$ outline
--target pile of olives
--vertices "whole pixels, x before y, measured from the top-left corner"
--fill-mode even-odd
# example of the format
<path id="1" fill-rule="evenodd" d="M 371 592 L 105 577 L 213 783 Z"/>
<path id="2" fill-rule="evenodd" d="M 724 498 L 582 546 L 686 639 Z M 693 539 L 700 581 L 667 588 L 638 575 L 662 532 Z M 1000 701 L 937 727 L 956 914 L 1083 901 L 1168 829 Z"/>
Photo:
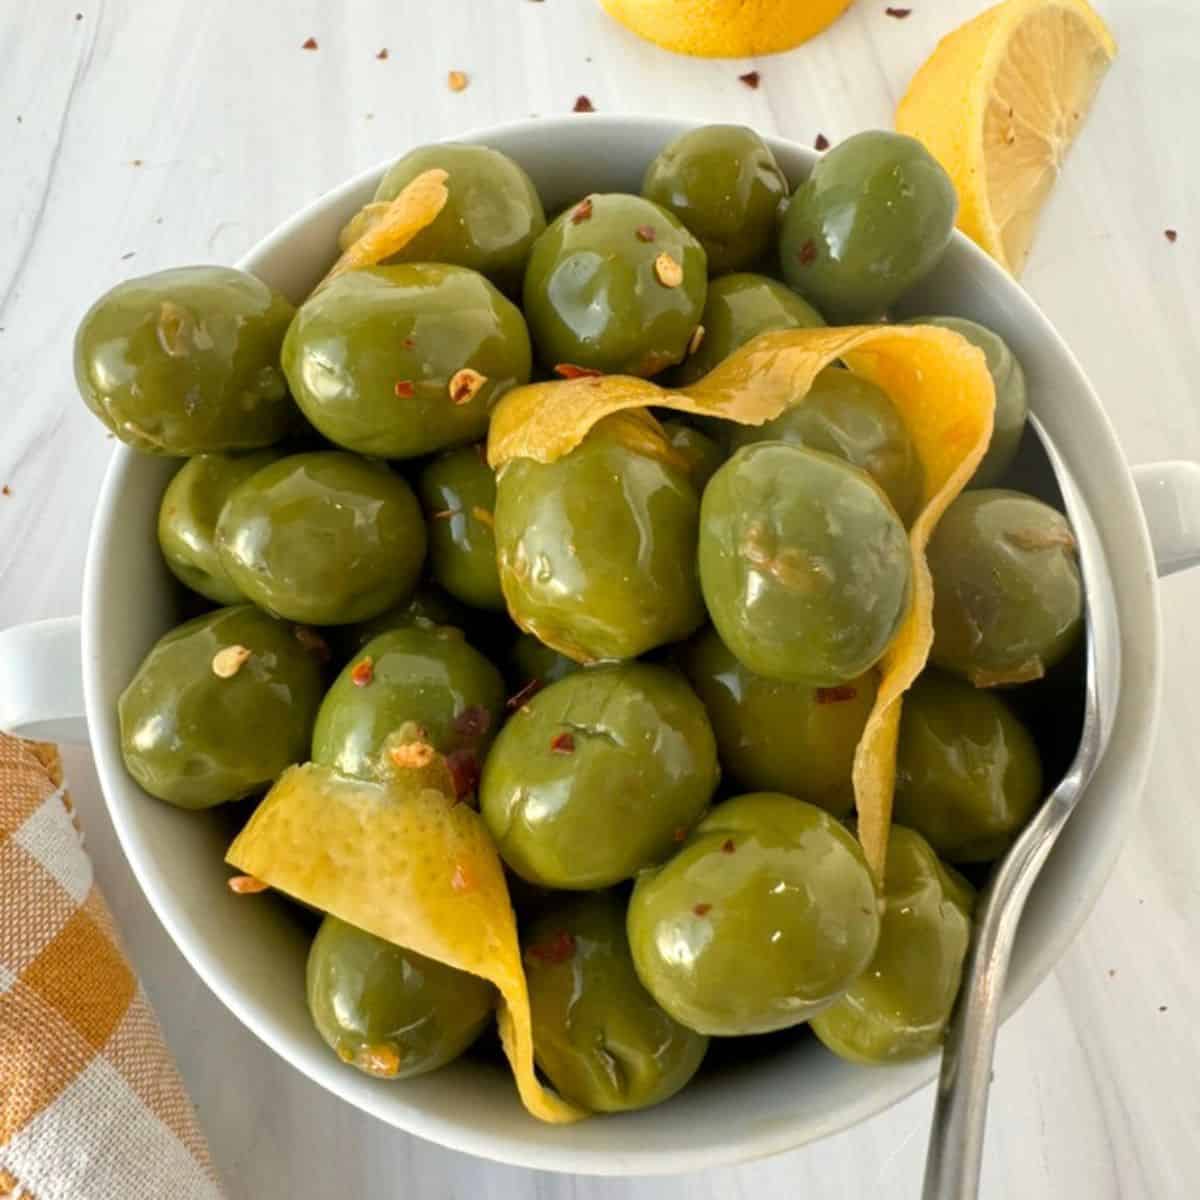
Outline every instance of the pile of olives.
<path id="1" fill-rule="evenodd" d="M 809 395 L 763 427 L 623 414 L 602 419 L 573 451 L 550 463 L 516 458 L 494 475 L 483 450 L 491 412 L 505 393 L 536 378 L 620 372 L 686 385 L 763 331 L 880 320 L 937 264 L 952 235 L 956 197 L 946 174 L 916 141 L 889 132 L 863 133 L 830 150 L 795 189 L 753 131 L 721 125 L 683 134 L 648 166 L 641 195 L 586 194 L 550 220 L 520 165 L 488 147 L 438 144 L 409 153 L 386 174 L 375 199 L 386 200 L 431 166 L 448 171 L 447 207 L 392 261 L 340 275 L 296 307 L 262 281 L 227 267 L 187 267 L 121 283 L 93 305 L 77 333 L 76 370 L 82 397 L 118 438 L 142 451 L 184 459 L 162 498 L 156 530 L 164 561 L 202 612 L 154 645 L 119 701 L 122 748 L 129 772 L 152 797 L 191 810 L 257 797 L 291 764 L 309 759 L 356 778 L 379 778 L 386 739 L 408 727 L 446 756 L 461 800 L 477 804 L 509 873 L 521 928 L 539 1069 L 566 1098 L 598 1113 L 639 1108 L 668 1099 L 699 1070 L 709 1041 L 808 1026 L 832 1052 L 862 1064 L 904 1060 L 936 1049 L 955 999 L 971 927 L 972 883 L 1009 846 L 1044 794 L 1037 741 L 1008 698 L 1067 659 L 1080 634 L 1082 593 L 1070 527 L 1053 507 L 1002 486 L 1023 434 L 1027 397 L 1021 365 L 997 334 L 958 317 L 929 317 L 983 348 L 997 391 L 996 433 L 971 488 L 949 507 L 928 548 L 935 595 L 933 662 L 906 699 L 899 737 L 894 826 L 881 890 L 854 836 L 851 764 L 878 687 L 878 665 L 908 613 L 913 585 L 907 530 L 923 504 L 924 470 L 904 422 L 884 391 L 836 365 L 822 372 Z M 311 945 L 306 992 L 315 1027 L 344 1062 L 386 1079 L 420 1075 L 466 1051 L 496 1005 L 491 986 L 326 915 Z"/>

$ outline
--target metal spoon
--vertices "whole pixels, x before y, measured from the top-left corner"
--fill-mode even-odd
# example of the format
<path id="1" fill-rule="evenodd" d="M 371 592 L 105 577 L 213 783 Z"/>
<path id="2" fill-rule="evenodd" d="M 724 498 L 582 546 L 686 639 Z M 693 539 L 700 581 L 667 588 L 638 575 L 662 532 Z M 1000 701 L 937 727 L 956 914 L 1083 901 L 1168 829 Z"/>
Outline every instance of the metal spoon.
<path id="1" fill-rule="evenodd" d="M 1041 424 L 1031 414 L 1029 423 L 1040 441 L 1058 483 L 1077 540 L 1084 591 L 1086 638 L 1086 679 L 1083 729 L 1076 755 L 1068 771 L 1001 862 L 983 896 L 958 1002 L 944 1047 L 926 1163 L 923 1200 L 974 1200 L 978 1193 L 992 1063 L 1001 1010 L 1002 995 L 1015 936 L 1026 900 L 1052 849 L 1095 772 L 1108 741 L 1120 685 L 1120 648 L 1114 599 L 1103 546 L 1082 497 L 1062 459 Z"/>

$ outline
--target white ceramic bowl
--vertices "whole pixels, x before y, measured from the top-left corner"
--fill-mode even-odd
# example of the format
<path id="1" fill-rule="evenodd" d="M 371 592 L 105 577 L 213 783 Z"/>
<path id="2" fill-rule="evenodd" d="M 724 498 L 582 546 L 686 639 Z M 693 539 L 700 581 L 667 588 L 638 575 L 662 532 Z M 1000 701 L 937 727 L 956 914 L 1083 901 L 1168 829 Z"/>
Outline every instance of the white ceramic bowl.
<path id="1" fill-rule="evenodd" d="M 506 1071 L 463 1060 L 426 1078 L 400 1084 L 373 1080 L 342 1064 L 315 1034 L 306 1010 L 303 983 L 306 937 L 276 904 L 248 904 L 228 893 L 223 858 L 229 831 L 218 815 L 177 811 L 141 793 L 122 767 L 116 719 L 116 699 L 151 644 L 176 621 L 176 592 L 157 552 L 154 530 L 158 499 L 176 463 L 115 450 L 96 511 L 85 573 L 81 626 L 84 704 L 101 782 L 120 841 L 146 896 L 191 965 L 243 1023 L 315 1082 L 398 1128 L 473 1154 L 535 1168 L 614 1175 L 684 1171 L 774 1154 L 833 1133 L 885 1109 L 933 1077 L 934 1060 L 873 1071 L 843 1063 L 812 1043 L 701 1077 L 669 1103 L 645 1112 L 553 1128 L 526 1116 Z M 1067 460 L 1101 534 L 1111 569 L 1125 670 L 1114 736 L 1098 775 L 1031 897 L 1020 933 L 1006 997 L 1010 1013 L 1046 975 L 1083 922 L 1106 879 L 1136 807 L 1154 737 L 1162 666 L 1154 552 L 1132 477 L 1102 407 L 1072 355 L 1025 292 L 966 239 L 957 235 L 943 263 L 911 300 L 912 310 L 953 313 L 977 319 L 1002 333 L 1026 366 L 1034 408 Z M 529 171 L 551 211 L 588 190 L 637 191 L 645 164 L 688 123 L 672 119 L 593 116 L 515 123 L 464 137 L 506 151 Z M 78 621 L 50 622 L 0 635 L 0 724 L 69 736 L 81 703 L 69 683 L 78 669 Z M 303 209 L 258 245 L 239 263 L 299 302 L 328 266 L 340 226 L 371 196 L 383 166 L 361 174 Z M 1177 567 L 1196 558 L 1200 470 L 1187 463 L 1144 468 L 1138 483 L 1150 501 L 1159 561 Z M 768 138 L 792 183 L 802 179 L 817 156 L 806 148 Z"/>

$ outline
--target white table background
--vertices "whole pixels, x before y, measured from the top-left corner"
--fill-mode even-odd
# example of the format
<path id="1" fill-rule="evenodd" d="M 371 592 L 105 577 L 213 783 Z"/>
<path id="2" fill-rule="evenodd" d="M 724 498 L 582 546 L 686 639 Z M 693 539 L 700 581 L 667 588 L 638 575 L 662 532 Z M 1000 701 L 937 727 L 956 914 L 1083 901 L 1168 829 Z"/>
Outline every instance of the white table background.
<path id="1" fill-rule="evenodd" d="M 0 480 L 12 493 L 0 496 L 0 626 L 76 611 L 89 517 L 111 444 L 74 393 L 71 336 L 84 307 L 120 278 L 186 262 L 231 262 L 293 210 L 355 171 L 419 143 L 507 119 L 566 112 L 582 92 L 602 111 L 643 111 L 749 124 L 805 142 L 886 124 L 908 78 L 941 34 L 982 7 L 982 0 L 914 0 L 908 21 L 886 17 L 883 0 L 861 0 L 831 32 L 793 53 L 749 63 L 678 59 L 637 41 L 583 0 L 0 0 Z M 1000 1038 L 983 1193 L 986 1198 L 1171 1200 L 1200 1195 L 1200 889 L 1198 571 L 1162 589 L 1168 656 L 1164 719 L 1140 817 L 1108 887 L 1080 938 Z M 907 1198 L 917 1196 L 931 1096 L 927 1091 L 858 1129 L 770 1162 L 672 1180 L 601 1180 L 553 1176 L 484 1163 L 400 1134 L 324 1093 L 251 1037 L 192 974 L 143 900 L 113 838 L 86 750 L 72 750 L 68 762 L 98 873 L 188 1083 L 231 1195 L 239 1200 L 383 1197 L 568 1200 Z M 1025 281 L 1097 383 L 1131 461 L 1200 455 L 1200 4 L 1196 0 L 1098 0 L 1123 49 L 1048 211 Z M 449 68 L 469 73 L 469 89 L 456 95 L 445 86 Z M 757 92 L 736 79 L 753 65 L 763 77 Z"/>

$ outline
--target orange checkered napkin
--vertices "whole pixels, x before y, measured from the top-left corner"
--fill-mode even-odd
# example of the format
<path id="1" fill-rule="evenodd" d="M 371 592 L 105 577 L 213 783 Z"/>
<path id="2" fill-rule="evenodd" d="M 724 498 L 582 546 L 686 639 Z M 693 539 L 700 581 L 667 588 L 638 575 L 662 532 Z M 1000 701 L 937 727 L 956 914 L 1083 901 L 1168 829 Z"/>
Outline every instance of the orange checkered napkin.
<path id="1" fill-rule="evenodd" d="M 220 1200 L 223 1195 L 190 1103 L 147 1000 L 120 945 L 107 905 L 94 883 L 91 864 L 74 823 L 55 748 L 0 735 L 0 1200 Z"/>

